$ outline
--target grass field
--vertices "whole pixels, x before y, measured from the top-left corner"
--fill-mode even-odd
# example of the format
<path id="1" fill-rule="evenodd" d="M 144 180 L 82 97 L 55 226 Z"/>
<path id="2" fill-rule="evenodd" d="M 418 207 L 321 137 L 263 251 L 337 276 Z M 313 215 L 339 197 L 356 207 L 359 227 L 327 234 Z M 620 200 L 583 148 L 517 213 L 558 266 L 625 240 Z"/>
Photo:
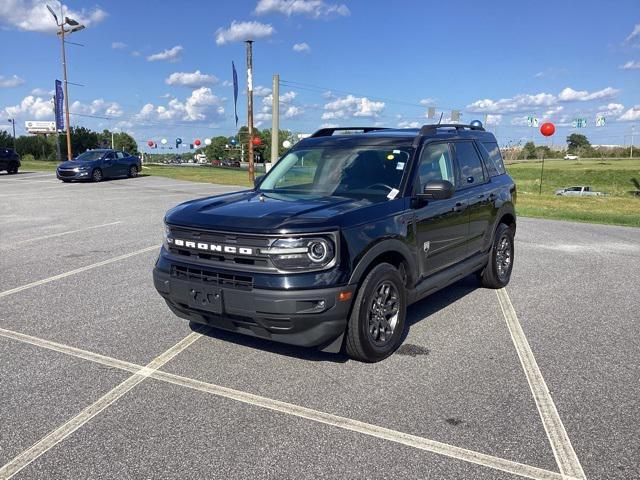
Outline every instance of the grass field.
<path id="1" fill-rule="evenodd" d="M 632 197 L 628 192 L 636 189 L 630 179 L 635 178 L 640 181 L 640 159 L 607 159 L 603 160 L 583 160 L 579 161 L 545 160 L 542 195 L 538 194 L 540 182 L 541 161 L 530 161 L 507 164 L 507 169 L 516 181 L 518 188 L 517 211 L 519 215 L 543 218 L 621 225 L 640 227 L 640 197 Z M 247 171 L 227 168 L 180 167 L 151 165 L 144 167 L 143 174 L 162 176 L 184 180 L 246 186 L 250 186 Z M 563 197 L 553 195 L 556 189 L 572 185 L 588 185 L 596 190 L 608 193 L 606 197 Z M 31 161 L 23 163 L 22 170 L 54 170 L 57 164 L 51 162 Z"/>

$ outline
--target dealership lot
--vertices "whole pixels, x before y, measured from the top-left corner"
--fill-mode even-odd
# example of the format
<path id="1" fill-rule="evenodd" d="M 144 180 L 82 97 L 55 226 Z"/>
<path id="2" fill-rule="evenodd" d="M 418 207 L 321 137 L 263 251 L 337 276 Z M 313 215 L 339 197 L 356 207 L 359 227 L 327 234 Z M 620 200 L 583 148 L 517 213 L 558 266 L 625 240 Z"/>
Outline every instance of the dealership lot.
<path id="1" fill-rule="evenodd" d="M 191 331 L 188 323 L 173 316 L 152 286 L 151 271 L 162 237 L 162 216 L 169 207 L 188 199 L 230 191 L 235 187 L 183 182 L 156 176 L 91 184 L 61 184 L 49 173 L 0 174 L 0 478 L 214 478 L 564 478 L 633 478 L 640 477 L 640 412 L 637 406 L 640 357 L 638 269 L 640 262 L 640 230 L 519 218 L 514 275 L 505 292 L 479 289 L 471 276 L 409 308 L 409 333 L 398 353 L 375 365 L 347 361 L 346 357 L 290 347 L 218 331 Z"/>

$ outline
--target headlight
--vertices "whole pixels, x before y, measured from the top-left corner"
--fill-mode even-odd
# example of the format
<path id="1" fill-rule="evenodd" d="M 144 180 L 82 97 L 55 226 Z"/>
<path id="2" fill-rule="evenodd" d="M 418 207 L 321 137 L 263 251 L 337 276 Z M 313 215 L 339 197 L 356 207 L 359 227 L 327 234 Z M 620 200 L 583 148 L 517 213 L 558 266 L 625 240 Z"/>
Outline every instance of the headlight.
<path id="1" fill-rule="evenodd" d="M 334 243 L 330 239 L 311 237 L 302 237 L 300 238 L 286 238 L 276 240 L 264 253 L 268 254 L 275 267 L 281 270 L 298 270 L 321 269 L 330 265 L 335 259 L 335 248 Z"/>
<path id="2" fill-rule="evenodd" d="M 167 248 L 173 245 L 173 239 L 171 235 L 171 231 L 170 227 L 166 224 L 164 226 L 164 236 L 163 243 L 166 248 Z"/>

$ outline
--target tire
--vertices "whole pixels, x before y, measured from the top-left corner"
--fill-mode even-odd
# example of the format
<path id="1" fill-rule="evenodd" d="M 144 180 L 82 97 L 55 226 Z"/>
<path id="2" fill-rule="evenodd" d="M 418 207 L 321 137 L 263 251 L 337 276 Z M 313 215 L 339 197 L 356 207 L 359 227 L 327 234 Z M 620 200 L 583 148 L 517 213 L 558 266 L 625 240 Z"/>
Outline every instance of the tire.
<path id="1" fill-rule="evenodd" d="M 353 359 L 365 362 L 377 362 L 389 356 L 399 347 L 404 331 L 407 305 L 405 285 L 398 269 L 387 263 L 382 263 L 373 268 L 366 277 L 361 286 L 356 297 L 348 323 L 345 345 L 346 354 Z M 386 302 L 387 309 L 386 313 L 383 306 Z M 380 321 L 380 314 L 384 320 Z"/>
<path id="2" fill-rule="evenodd" d="M 8 166 L 7 171 L 8 174 L 17 174 L 19 169 L 18 165 L 15 163 L 13 163 Z"/>
<path id="3" fill-rule="evenodd" d="M 66 183 L 70 183 L 70 180 L 65 179 L 61 179 L 62 182 Z"/>
<path id="4" fill-rule="evenodd" d="M 137 167 L 134 165 L 133 165 L 129 167 L 128 174 L 127 176 L 130 178 L 136 177 L 138 173 Z"/>
<path id="5" fill-rule="evenodd" d="M 485 268 L 479 273 L 478 277 L 481 285 L 486 288 L 497 289 L 502 288 L 509 283 L 513 267 L 514 255 L 514 235 L 513 230 L 501 222 L 496 230 L 488 262 Z"/>
<path id="6" fill-rule="evenodd" d="M 93 170 L 91 178 L 93 182 L 101 182 L 103 179 L 103 174 L 101 169 L 97 168 Z"/>

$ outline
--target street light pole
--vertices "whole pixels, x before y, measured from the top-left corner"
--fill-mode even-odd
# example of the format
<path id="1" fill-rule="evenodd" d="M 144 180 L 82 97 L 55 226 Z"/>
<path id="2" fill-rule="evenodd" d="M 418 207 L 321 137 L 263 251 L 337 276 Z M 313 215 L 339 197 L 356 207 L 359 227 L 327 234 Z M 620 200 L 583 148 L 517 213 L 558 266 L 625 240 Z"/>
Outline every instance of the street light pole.
<path id="1" fill-rule="evenodd" d="M 47 5 L 47 7 L 54 18 L 56 25 L 60 28 L 56 35 L 60 36 L 61 42 L 62 61 L 64 82 L 64 92 L 65 108 L 66 128 L 67 150 L 67 156 L 68 160 L 72 160 L 73 156 L 71 144 L 70 122 L 68 88 L 65 43 L 65 34 L 69 34 L 86 28 L 82 24 L 65 16 L 63 21 L 59 21 L 55 13 L 51 7 Z M 69 30 L 64 29 L 65 25 L 72 26 Z M 63 16 L 62 3 L 61 5 L 61 17 Z"/>

